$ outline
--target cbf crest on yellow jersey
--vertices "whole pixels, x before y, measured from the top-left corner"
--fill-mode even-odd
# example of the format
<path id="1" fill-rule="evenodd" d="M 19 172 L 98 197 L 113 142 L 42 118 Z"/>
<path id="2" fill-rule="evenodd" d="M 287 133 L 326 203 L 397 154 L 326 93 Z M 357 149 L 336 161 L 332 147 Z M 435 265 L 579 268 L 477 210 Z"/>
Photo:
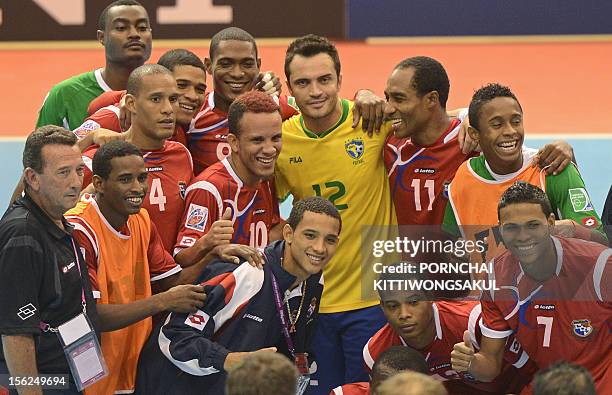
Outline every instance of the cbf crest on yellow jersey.
<path id="1" fill-rule="evenodd" d="M 322 196 L 331 201 L 340 212 L 343 222 L 339 245 L 335 255 L 324 270 L 325 287 L 320 307 L 321 313 L 332 313 L 368 307 L 378 303 L 371 279 L 362 281 L 362 251 L 371 251 L 371 241 L 390 237 L 388 228 L 381 225 L 396 225 L 396 220 L 382 153 L 387 134 L 383 131 L 369 138 L 362 130 L 360 125 L 353 130 L 352 102 L 342 99 L 342 116 L 334 127 L 318 135 L 306 129 L 301 115 L 294 116 L 283 123 L 283 147 L 276 164 L 275 182 L 278 197 L 284 200 L 290 193 L 297 201 L 309 196 Z M 363 275 L 373 276 L 370 270 Z M 374 263 L 366 259 L 369 266 Z M 363 298 L 364 294 L 372 297 Z M 369 239 L 364 241 L 362 235 Z M 362 285 L 370 289 L 362 289 Z"/>

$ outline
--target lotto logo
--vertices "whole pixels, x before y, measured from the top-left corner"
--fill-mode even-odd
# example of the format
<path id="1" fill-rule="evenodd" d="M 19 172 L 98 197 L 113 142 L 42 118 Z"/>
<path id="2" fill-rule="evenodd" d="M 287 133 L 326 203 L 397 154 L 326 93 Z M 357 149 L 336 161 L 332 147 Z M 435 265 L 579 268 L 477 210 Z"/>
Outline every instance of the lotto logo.
<path id="1" fill-rule="evenodd" d="M 33 304 L 29 303 L 28 304 L 23 306 L 19 309 L 17 314 L 19 318 L 20 318 L 25 321 L 27 319 L 31 317 L 35 314 L 36 308 Z"/>
<path id="2" fill-rule="evenodd" d="M 196 241 L 196 238 L 186 236 L 182 236 L 184 237 L 181 240 L 180 245 L 184 247 L 190 247 L 194 245 Z"/>
<path id="3" fill-rule="evenodd" d="M 210 318 L 210 316 L 202 311 L 197 309 L 197 312 L 189 315 L 185 321 L 185 324 L 201 331 L 205 328 L 206 324 Z"/>
<path id="4" fill-rule="evenodd" d="M 597 220 L 595 217 L 591 216 L 592 217 L 587 217 L 582 219 L 581 221 L 584 226 L 589 227 L 593 227 L 597 225 Z"/>

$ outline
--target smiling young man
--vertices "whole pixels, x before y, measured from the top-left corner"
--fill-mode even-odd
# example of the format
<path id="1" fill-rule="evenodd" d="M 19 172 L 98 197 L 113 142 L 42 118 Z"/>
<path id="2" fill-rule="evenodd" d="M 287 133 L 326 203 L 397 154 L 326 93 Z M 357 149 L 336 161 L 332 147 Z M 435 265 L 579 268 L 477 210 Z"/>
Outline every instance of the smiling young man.
<path id="1" fill-rule="evenodd" d="M 205 296 L 201 287 L 193 285 L 179 285 L 193 283 L 206 264 L 204 260 L 190 268 L 183 270 L 174 262 L 168 252 L 164 250 L 161 238 L 147 211 L 141 208 L 148 191 L 148 174 L 142 153 L 136 146 L 124 141 L 113 141 L 102 146 L 94 156 L 92 166 L 95 197 L 87 196 L 65 215 L 75 227 L 75 236 L 82 248 L 88 268 L 103 332 L 101 342 L 102 350 L 110 373 L 108 377 L 87 390 L 92 394 L 128 393 L 134 390 L 135 370 L 140 351 L 151 330 L 152 324 L 151 316 L 164 311 L 191 312 L 202 306 Z M 153 294 L 153 286 L 159 293 Z"/>
<path id="2" fill-rule="evenodd" d="M 49 91 L 39 112 L 37 126 L 52 124 L 62 126 L 70 130 L 77 128 L 88 115 L 87 109 L 90 102 L 105 91 L 125 89 L 129 75 L 134 69 L 144 64 L 150 57 L 152 45 L 152 35 L 147 12 L 139 2 L 132 0 L 119 0 L 111 3 L 102 12 L 99 19 L 99 29 L 97 33 L 97 39 L 105 48 L 106 63 L 104 68 L 99 69 L 72 77 L 56 85 Z"/>
<path id="3" fill-rule="evenodd" d="M 273 95 L 280 91 L 280 83 L 276 77 L 271 81 L 263 81 L 264 74 L 260 73 L 261 60 L 258 56 L 257 46 L 255 40 L 251 34 L 237 27 L 230 27 L 220 31 L 213 36 L 210 44 L 209 57 L 205 59 L 207 71 L 212 76 L 214 91 L 208 93 L 203 106 L 197 114 L 187 133 L 188 146 L 193 156 L 195 176 L 208 167 L 222 160 L 231 153 L 231 148 L 228 141 L 228 111 L 231 104 L 238 96 L 254 89 L 264 90 L 270 87 L 265 93 Z M 279 95 L 278 100 L 283 120 L 297 113 L 296 109 L 289 104 L 287 96 Z"/>
<path id="4" fill-rule="evenodd" d="M 176 81 L 178 97 L 178 106 L 176 110 L 176 129 L 170 140 L 179 142 L 187 146 L 185 131 L 189 128 L 191 121 L 204 102 L 206 87 L 206 69 L 203 62 L 192 52 L 185 49 L 173 49 L 164 53 L 159 59 L 157 63 L 171 71 Z M 101 95 L 91 102 L 88 110 L 91 114 L 74 132 L 81 139 L 92 131 L 101 128 L 107 129 L 119 133 L 129 129 L 131 122 L 131 112 L 125 108 L 121 109 L 121 102 L 127 91 L 111 91 Z M 122 120 L 122 116 L 130 121 Z"/>
<path id="5" fill-rule="evenodd" d="M 179 94 L 173 74 L 166 68 L 160 65 L 150 64 L 139 67 L 131 73 L 127 93 L 125 100 L 127 111 L 131 112 L 132 124 L 124 134 L 125 140 L 141 149 L 149 176 L 147 180 L 149 193 L 145 197 L 143 205 L 160 231 L 165 249 L 171 252 L 175 243 L 181 216 L 184 210 L 185 191 L 192 178 L 193 168 L 190 153 L 182 144 L 169 140 L 175 131 L 175 122 L 178 111 Z M 92 159 L 98 147 L 93 145 L 82 154 L 87 166 L 82 186 L 86 187 L 92 181 Z"/>
<path id="6" fill-rule="evenodd" d="M 474 301 L 432 301 L 431 295 L 421 290 L 400 289 L 379 291 L 380 305 L 388 323 L 371 338 L 363 349 L 363 357 L 366 365 L 370 370 L 381 352 L 393 346 L 404 345 L 419 351 L 428 363 L 428 374 L 443 382 L 450 394 L 477 394 L 518 393 L 530 380 L 537 369 L 517 341 L 511 339 L 503 351 L 504 362 L 500 376 L 494 381 L 490 383 L 479 382 L 469 375 L 459 374 L 452 369 L 450 355 L 454 345 L 458 342 L 466 340 L 475 347 L 479 347 L 482 336 L 478 323 L 481 319 L 481 305 Z M 429 278 L 427 274 L 400 274 L 389 271 L 380 275 L 380 280 L 387 282 L 393 281 L 418 280 Z"/>
<path id="7" fill-rule="evenodd" d="M 295 203 L 283 229 L 283 240 L 274 242 L 264 249 L 265 263 L 261 271 L 245 263 L 238 265 L 221 261 L 208 264 L 202 275 L 202 284 L 208 296 L 206 305 L 193 314 L 171 314 L 159 330 L 152 335 L 144 350 L 139 369 L 137 394 L 199 394 L 203 391 L 211 395 L 223 394 L 227 370 L 256 350 L 271 351 L 277 350 L 296 362 L 302 375 L 307 375 L 308 358 L 312 355 L 311 338 L 317 319 L 323 284 L 322 271 L 335 253 L 342 225 L 339 213 L 331 203 L 320 197 L 311 197 Z"/>
<path id="8" fill-rule="evenodd" d="M 183 266 L 189 266 L 202 258 L 219 242 L 214 240 L 220 236 L 225 242 L 248 245 L 260 249 L 269 244 L 271 230 L 280 220 L 278 204 L 271 190 L 269 180 L 274 176 L 274 166 L 282 146 L 281 132 L 282 122 L 279 106 L 270 96 L 262 92 L 250 91 L 240 96 L 231 103 L 228 115 L 228 123 L 229 133 L 227 139 L 232 151 L 228 157 L 209 167 L 194 179 L 187 189 L 185 209 L 178 234 L 174 252 L 177 261 Z M 224 233 L 220 226 L 229 222 L 231 228 L 225 227 L 229 232 Z"/>
<path id="9" fill-rule="evenodd" d="M 333 388 L 346 383 L 367 381 L 367 373 L 362 366 L 361 351 L 368 338 L 384 324 L 384 319 L 373 294 L 371 300 L 363 297 L 368 291 L 362 292 L 362 275 L 369 274 L 365 269 L 362 274 L 361 247 L 370 243 L 362 239 L 363 226 L 373 226 L 368 234 L 372 239 L 383 240 L 390 237 L 386 225 L 394 225 L 396 221 L 382 154 L 387 131 L 370 137 L 363 133 L 359 124 L 353 126 L 353 102 L 340 98 L 339 93 L 342 80 L 340 60 L 336 47 L 328 39 L 315 35 L 308 35 L 291 42 L 285 57 L 285 72 L 289 89 L 301 111 L 301 115 L 294 116 L 283 123 L 283 150 L 278 158 L 275 179 L 277 198 L 284 199 L 289 193 L 297 200 L 316 195 L 329 199 L 341 213 L 345 226 L 343 237 L 335 257 L 325 272 L 326 284 L 321 307 L 320 324 L 314 341 L 316 357 L 316 376 L 318 387 L 312 386 L 311 393 L 327 395 Z"/>
<path id="10" fill-rule="evenodd" d="M 488 261 L 503 250 L 496 215 L 496 205 L 504 191 L 516 181 L 526 181 L 538 186 L 547 192 L 557 220 L 555 230 L 558 234 L 585 239 L 607 244 L 607 240 L 603 234 L 601 221 L 591 202 L 583 181 L 575 165 L 571 164 L 556 175 L 547 175 L 545 171 L 534 166 L 532 161 L 538 151 L 523 146 L 524 135 L 523 118 L 523 111 L 516 97 L 508 87 L 493 83 L 482 87 L 474 93 L 469 109 L 470 126 L 469 132 L 475 140 L 479 142 L 483 155 L 464 162 L 459 168 L 449 188 L 449 203 L 446 209 L 444 221 L 444 227 L 454 234 L 463 233 L 464 238 L 481 240 L 487 238 L 487 249 L 482 258 Z"/>
<path id="11" fill-rule="evenodd" d="M 608 393 L 612 385 L 612 370 L 610 366 L 610 346 L 612 339 L 609 320 L 612 315 L 612 249 L 592 242 L 576 239 L 551 236 L 556 221 L 548 195 L 534 185 L 521 181 L 515 183 L 503 193 L 498 205 L 499 224 L 502 238 L 508 250 L 494 260 L 494 276 L 499 290 L 484 292 L 481 299 L 483 320 L 479 323 L 483 334 L 480 351 L 476 351 L 462 343 L 456 344 L 452 353 L 453 368 L 460 372 L 468 372 L 479 379 L 487 381 L 496 377 L 500 369 L 501 353 L 508 336 L 514 334 L 530 357 L 542 370 L 558 360 L 567 360 L 589 369 L 599 393 Z"/>

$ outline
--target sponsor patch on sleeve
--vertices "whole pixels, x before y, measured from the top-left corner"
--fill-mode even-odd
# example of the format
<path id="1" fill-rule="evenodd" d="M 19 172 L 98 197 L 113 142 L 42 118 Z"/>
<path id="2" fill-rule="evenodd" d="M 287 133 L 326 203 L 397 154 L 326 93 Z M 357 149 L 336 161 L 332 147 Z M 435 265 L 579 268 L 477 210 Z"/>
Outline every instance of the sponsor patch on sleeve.
<path id="1" fill-rule="evenodd" d="M 100 124 L 90 119 L 86 121 L 80 126 L 72 132 L 77 136 L 77 138 L 80 140 L 92 131 L 100 128 Z"/>
<path id="2" fill-rule="evenodd" d="M 596 217 L 592 216 L 588 217 L 586 217 L 581 219 L 582 225 L 587 226 L 585 227 L 593 228 L 598 226 L 598 221 Z"/>
<path id="3" fill-rule="evenodd" d="M 191 203 L 189 207 L 188 213 L 185 224 L 185 227 L 191 229 L 198 231 L 203 232 L 208 218 L 208 208 L 195 204 Z"/>
<path id="4" fill-rule="evenodd" d="M 203 331 L 210 317 L 209 315 L 198 309 L 197 312 L 189 314 L 186 320 L 185 319 L 185 324 L 201 331 Z"/>
<path id="5" fill-rule="evenodd" d="M 197 239 L 193 237 L 185 236 L 183 236 L 179 244 L 180 246 L 185 247 L 190 247 L 194 245 Z"/>
<path id="6" fill-rule="evenodd" d="M 590 211 L 594 210 L 593 206 L 585 189 L 583 188 L 573 188 L 568 190 L 569 196 L 574 212 L 583 212 Z"/>

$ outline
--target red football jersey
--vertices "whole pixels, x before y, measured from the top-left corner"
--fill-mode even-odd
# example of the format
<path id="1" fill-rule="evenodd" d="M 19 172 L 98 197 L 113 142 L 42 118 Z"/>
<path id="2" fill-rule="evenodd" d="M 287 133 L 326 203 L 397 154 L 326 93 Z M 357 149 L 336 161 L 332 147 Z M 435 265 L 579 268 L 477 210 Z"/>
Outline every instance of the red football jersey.
<path id="1" fill-rule="evenodd" d="M 173 141 L 166 141 L 162 149 L 154 151 L 142 151 L 147 171 L 149 173 L 148 182 L 149 189 L 142 206 L 148 210 L 151 219 L 158 229 L 162 239 L 164 247 L 167 251 L 171 252 L 176 240 L 179 224 L 184 211 L 186 189 L 193 177 L 193 169 L 192 160 L 189 152 L 184 145 Z M 83 182 L 83 187 L 90 185 L 92 178 L 92 158 L 99 147 L 93 146 L 83 152 L 83 159 L 86 165 Z"/>
<path id="2" fill-rule="evenodd" d="M 438 225 L 442 223 L 448 198 L 446 190 L 448 185 L 453 178 L 459 165 L 474 154 L 465 155 L 461 151 L 457 137 L 461 124 L 459 119 L 454 119 L 449 127 L 433 145 L 425 147 L 419 146 L 411 142 L 410 138 L 400 139 L 391 134 L 387 140 L 384 151 L 384 157 L 399 225 Z"/>
<path id="3" fill-rule="evenodd" d="M 102 104 L 106 103 L 110 100 L 116 100 L 116 101 L 98 109 L 92 114 L 77 128 L 73 131 L 77 136 L 80 139 L 95 129 L 102 128 L 118 132 L 124 132 L 121 127 L 120 120 L 120 114 L 119 103 L 121 99 L 126 93 L 126 91 L 109 91 L 94 100 L 89 106 L 88 111 L 93 109 Z M 173 135 L 169 140 L 178 142 L 186 146 L 187 143 L 185 133 L 182 127 L 177 124 Z"/>
<path id="4" fill-rule="evenodd" d="M 191 247 L 195 241 L 206 234 L 210 229 L 213 223 L 220 218 L 227 207 L 231 208 L 234 231 L 231 243 L 247 245 L 256 248 L 264 248 L 268 243 L 268 233 L 273 226 L 280 222 L 279 205 L 272 192 L 268 181 L 261 181 L 256 188 L 246 186 L 234 171 L 226 158 L 208 168 L 193 180 L 187 191 L 185 210 L 180 223 L 180 229 L 175 250 L 175 254 L 181 249 Z"/>
<path id="5" fill-rule="evenodd" d="M 494 272 L 497 290 L 483 293 L 482 300 L 483 311 L 482 334 L 492 338 L 503 338 L 513 332 L 530 356 L 542 369 L 559 360 L 566 360 L 583 366 L 591 372 L 599 393 L 612 393 L 612 328 L 609 321 L 612 316 L 612 249 L 595 243 L 576 239 L 552 237 L 557 255 L 557 267 L 552 277 L 543 283 L 535 281 L 524 273 L 517 259 L 508 250 L 494 260 Z"/>
<path id="6" fill-rule="evenodd" d="M 228 127 L 227 114 L 215 107 L 214 92 L 209 92 L 202 107 L 193 119 L 188 131 L 186 133 L 187 145 L 193 156 L 195 174 L 197 175 L 208 167 L 220 161 L 229 155 L 231 151 L 229 144 L 227 143 Z M 281 95 L 278 100 L 281 110 L 282 120 L 287 119 L 294 115 L 298 114 L 297 110 L 289 104 L 289 100 L 287 96 Z"/>
<path id="7" fill-rule="evenodd" d="M 522 387 L 531 381 L 531 377 L 537 370 L 518 342 L 513 339 L 508 342 L 505 353 L 503 370 L 495 380 L 489 383 L 475 381 L 471 375 L 454 371 L 451 366 L 451 353 L 455 344 L 463 341 L 463 334 L 465 330 L 469 330 L 473 345 L 477 350 L 482 335 L 478 324 L 481 319 L 481 305 L 477 302 L 469 301 L 455 302 L 439 301 L 432 304 L 436 335 L 432 343 L 420 351 L 426 360 L 432 377 L 443 382 L 448 391 L 453 394 L 487 394 L 500 392 L 504 393 L 513 392 L 518 393 Z M 369 371 L 380 354 L 385 350 L 396 345 L 407 345 L 404 341 L 392 328 L 389 324 L 385 324 L 368 342 L 365 346 L 363 352 L 364 361 Z"/>
<path id="8" fill-rule="evenodd" d="M 366 382 L 357 382 L 343 385 L 335 388 L 331 391 L 329 395 L 370 395 L 370 383 Z"/>
<path id="9" fill-rule="evenodd" d="M 89 103 L 87 111 L 88 115 L 92 115 L 97 111 L 105 107 L 113 105 L 120 102 L 123 97 L 126 93 L 126 90 L 122 90 L 118 91 L 108 91 L 104 92 Z"/>

